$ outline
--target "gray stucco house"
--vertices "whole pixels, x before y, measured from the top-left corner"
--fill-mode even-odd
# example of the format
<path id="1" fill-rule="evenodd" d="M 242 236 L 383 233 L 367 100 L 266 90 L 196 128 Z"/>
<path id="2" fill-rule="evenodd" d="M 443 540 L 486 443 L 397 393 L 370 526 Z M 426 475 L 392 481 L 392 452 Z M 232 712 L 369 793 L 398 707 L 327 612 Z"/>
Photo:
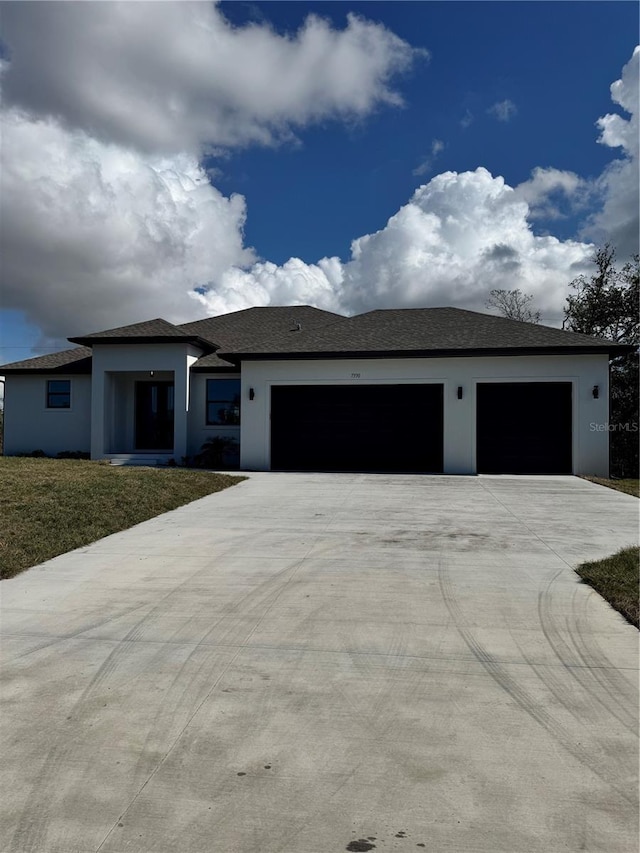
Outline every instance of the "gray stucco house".
<path id="1" fill-rule="evenodd" d="M 88 450 L 94 459 L 157 464 L 196 454 L 207 439 L 217 435 L 237 439 L 240 468 L 262 470 L 346 470 L 465 473 L 564 473 L 608 475 L 609 359 L 631 348 L 587 336 L 455 308 L 376 310 L 349 318 L 307 306 L 254 308 L 179 325 L 158 319 L 68 339 L 77 347 L 0 367 L 5 377 L 5 453 Z"/>

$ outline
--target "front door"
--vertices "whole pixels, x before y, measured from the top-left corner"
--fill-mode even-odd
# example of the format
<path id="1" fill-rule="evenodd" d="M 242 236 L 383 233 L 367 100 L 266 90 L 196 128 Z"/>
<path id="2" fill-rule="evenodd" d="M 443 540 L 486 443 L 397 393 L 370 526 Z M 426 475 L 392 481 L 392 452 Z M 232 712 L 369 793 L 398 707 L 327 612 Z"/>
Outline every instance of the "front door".
<path id="1" fill-rule="evenodd" d="M 174 437 L 174 382 L 162 381 L 145 381 L 136 383 L 135 392 L 135 446 L 137 450 L 172 450 Z"/>

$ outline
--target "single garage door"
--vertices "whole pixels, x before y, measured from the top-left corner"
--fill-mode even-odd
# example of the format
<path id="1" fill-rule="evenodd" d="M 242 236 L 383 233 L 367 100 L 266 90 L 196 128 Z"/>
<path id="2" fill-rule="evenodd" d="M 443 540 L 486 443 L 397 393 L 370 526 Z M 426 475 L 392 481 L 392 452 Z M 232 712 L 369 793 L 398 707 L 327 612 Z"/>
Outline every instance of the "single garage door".
<path id="1" fill-rule="evenodd" d="M 415 472 L 441 472 L 443 464 L 443 386 L 435 384 L 339 385 L 271 386 L 271 470 Z"/>
<path id="2" fill-rule="evenodd" d="M 477 473 L 551 474 L 572 474 L 572 385 L 566 382 L 550 383 L 526 383 L 481 383 L 477 387 Z"/>

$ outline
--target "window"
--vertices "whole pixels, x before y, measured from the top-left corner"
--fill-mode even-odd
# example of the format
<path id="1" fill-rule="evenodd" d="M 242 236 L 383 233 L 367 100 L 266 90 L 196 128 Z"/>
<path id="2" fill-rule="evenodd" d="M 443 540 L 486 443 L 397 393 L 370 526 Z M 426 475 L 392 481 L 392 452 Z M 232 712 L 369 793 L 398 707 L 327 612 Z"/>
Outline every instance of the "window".
<path id="1" fill-rule="evenodd" d="M 206 425 L 222 425 L 227 426 L 240 424 L 240 392 L 241 384 L 240 379 L 207 379 Z"/>
<path id="2" fill-rule="evenodd" d="M 47 394 L 46 407 L 52 409 L 69 409 L 71 406 L 71 380 L 49 380 L 47 383 Z"/>

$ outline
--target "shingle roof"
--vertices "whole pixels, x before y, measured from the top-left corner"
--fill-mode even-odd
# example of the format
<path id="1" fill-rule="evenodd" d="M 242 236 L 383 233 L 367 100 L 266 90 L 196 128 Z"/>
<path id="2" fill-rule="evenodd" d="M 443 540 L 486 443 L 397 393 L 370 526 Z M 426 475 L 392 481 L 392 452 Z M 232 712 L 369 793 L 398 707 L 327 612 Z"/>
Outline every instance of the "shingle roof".
<path id="1" fill-rule="evenodd" d="M 191 369 L 203 371 L 236 369 L 242 358 L 336 358 L 354 354 L 365 357 L 458 355 L 588 353 L 607 352 L 613 356 L 633 351 L 634 347 L 541 325 L 531 324 L 457 308 L 393 309 L 378 310 L 348 318 L 308 306 L 257 307 L 175 326 L 161 318 L 71 339 L 76 343 L 174 341 L 197 342 L 205 351 Z M 3 373 L 60 372 L 89 373 L 91 369 L 91 348 L 82 347 L 9 364 L 0 368 Z"/>
<path id="2" fill-rule="evenodd" d="M 241 357 L 270 357 L 275 356 L 338 357 L 344 354 L 397 355 L 469 354 L 514 351 L 526 352 L 535 351 L 625 351 L 630 350 L 609 341 L 545 326 L 517 321 L 457 308 L 425 308 L 421 309 L 393 309 L 377 310 L 345 319 L 317 330 L 302 331 L 266 340 L 245 350 L 220 351 L 219 356 L 237 361 Z"/>
<path id="3" fill-rule="evenodd" d="M 343 316 L 305 305 L 300 306 L 256 307 L 182 324 L 178 328 L 185 333 L 196 334 L 206 339 L 211 340 L 227 348 L 235 348 L 244 344 L 258 341 L 277 335 L 286 333 L 298 323 L 304 329 L 319 328 L 337 320 L 344 320 Z"/>
<path id="4" fill-rule="evenodd" d="M 71 342 L 85 344 L 127 342 L 168 342 L 180 339 L 197 343 L 205 349 L 231 349 L 242 348 L 269 337 L 283 333 L 297 324 L 306 329 L 314 328 L 343 317 L 305 305 L 282 307 L 256 307 L 178 325 L 174 325 L 161 318 L 72 338 Z M 214 351 L 204 355 L 193 366 L 195 370 L 230 367 L 230 363 L 217 356 Z"/>
<path id="5" fill-rule="evenodd" d="M 152 320 L 92 333 L 86 335 L 69 338 L 71 342 L 90 345 L 95 343 L 106 342 L 134 341 L 139 340 L 168 341 L 172 339 L 194 340 L 197 336 L 189 333 L 161 318 L 157 318 Z"/>
<path id="6" fill-rule="evenodd" d="M 1 373 L 6 374 L 27 372 L 66 373 L 79 374 L 84 373 L 91 374 L 91 362 L 92 350 L 87 347 L 82 346 L 67 350 L 49 354 L 3 365 L 0 369 Z"/>
<path id="7" fill-rule="evenodd" d="M 305 305 L 291 306 L 256 307 L 183 324 L 179 328 L 188 333 L 195 334 L 206 340 L 213 342 L 223 350 L 234 350 L 252 346 L 270 338 L 291 335 L 294 329 L 296 334 L 298 325 L 304 330 L 318 329 L 345 318 L 341 315 L 336 314 Z M 230 363 L 224 360 L 216 353 L 211 353 L 200 358 L 192 367 L 196 370 L 230 367 Z"/>
<path id="8" fill-rule="evenodd" d="M 174 325 L 161 318 L 71 338 L 70 342 L 90 345 L 100 343 L 169 342 L 174 341 L 195 342 L 206 352 L 191 368 L 196 370 L 229 369 L 237 370 L 236 366 L 207 350 L 223 346 L 230 349 L 248 346 L 270 336 L 278 336 L 299 325 L 304 329 L 312 329 L 345 318 L 310 306 L 290 306 L 256 307 L 179 325 Z M 59 357 L 61 364 L 71 364 L 69 354 L 83 351 L 88 356 L 84 372 L 90 372 L 91 349 L 83 345 L 79 350 L 73 350 L 6 365 L 7 371 L 15 372 L 40 370 L 49 372 L 57 366 Z"/>

